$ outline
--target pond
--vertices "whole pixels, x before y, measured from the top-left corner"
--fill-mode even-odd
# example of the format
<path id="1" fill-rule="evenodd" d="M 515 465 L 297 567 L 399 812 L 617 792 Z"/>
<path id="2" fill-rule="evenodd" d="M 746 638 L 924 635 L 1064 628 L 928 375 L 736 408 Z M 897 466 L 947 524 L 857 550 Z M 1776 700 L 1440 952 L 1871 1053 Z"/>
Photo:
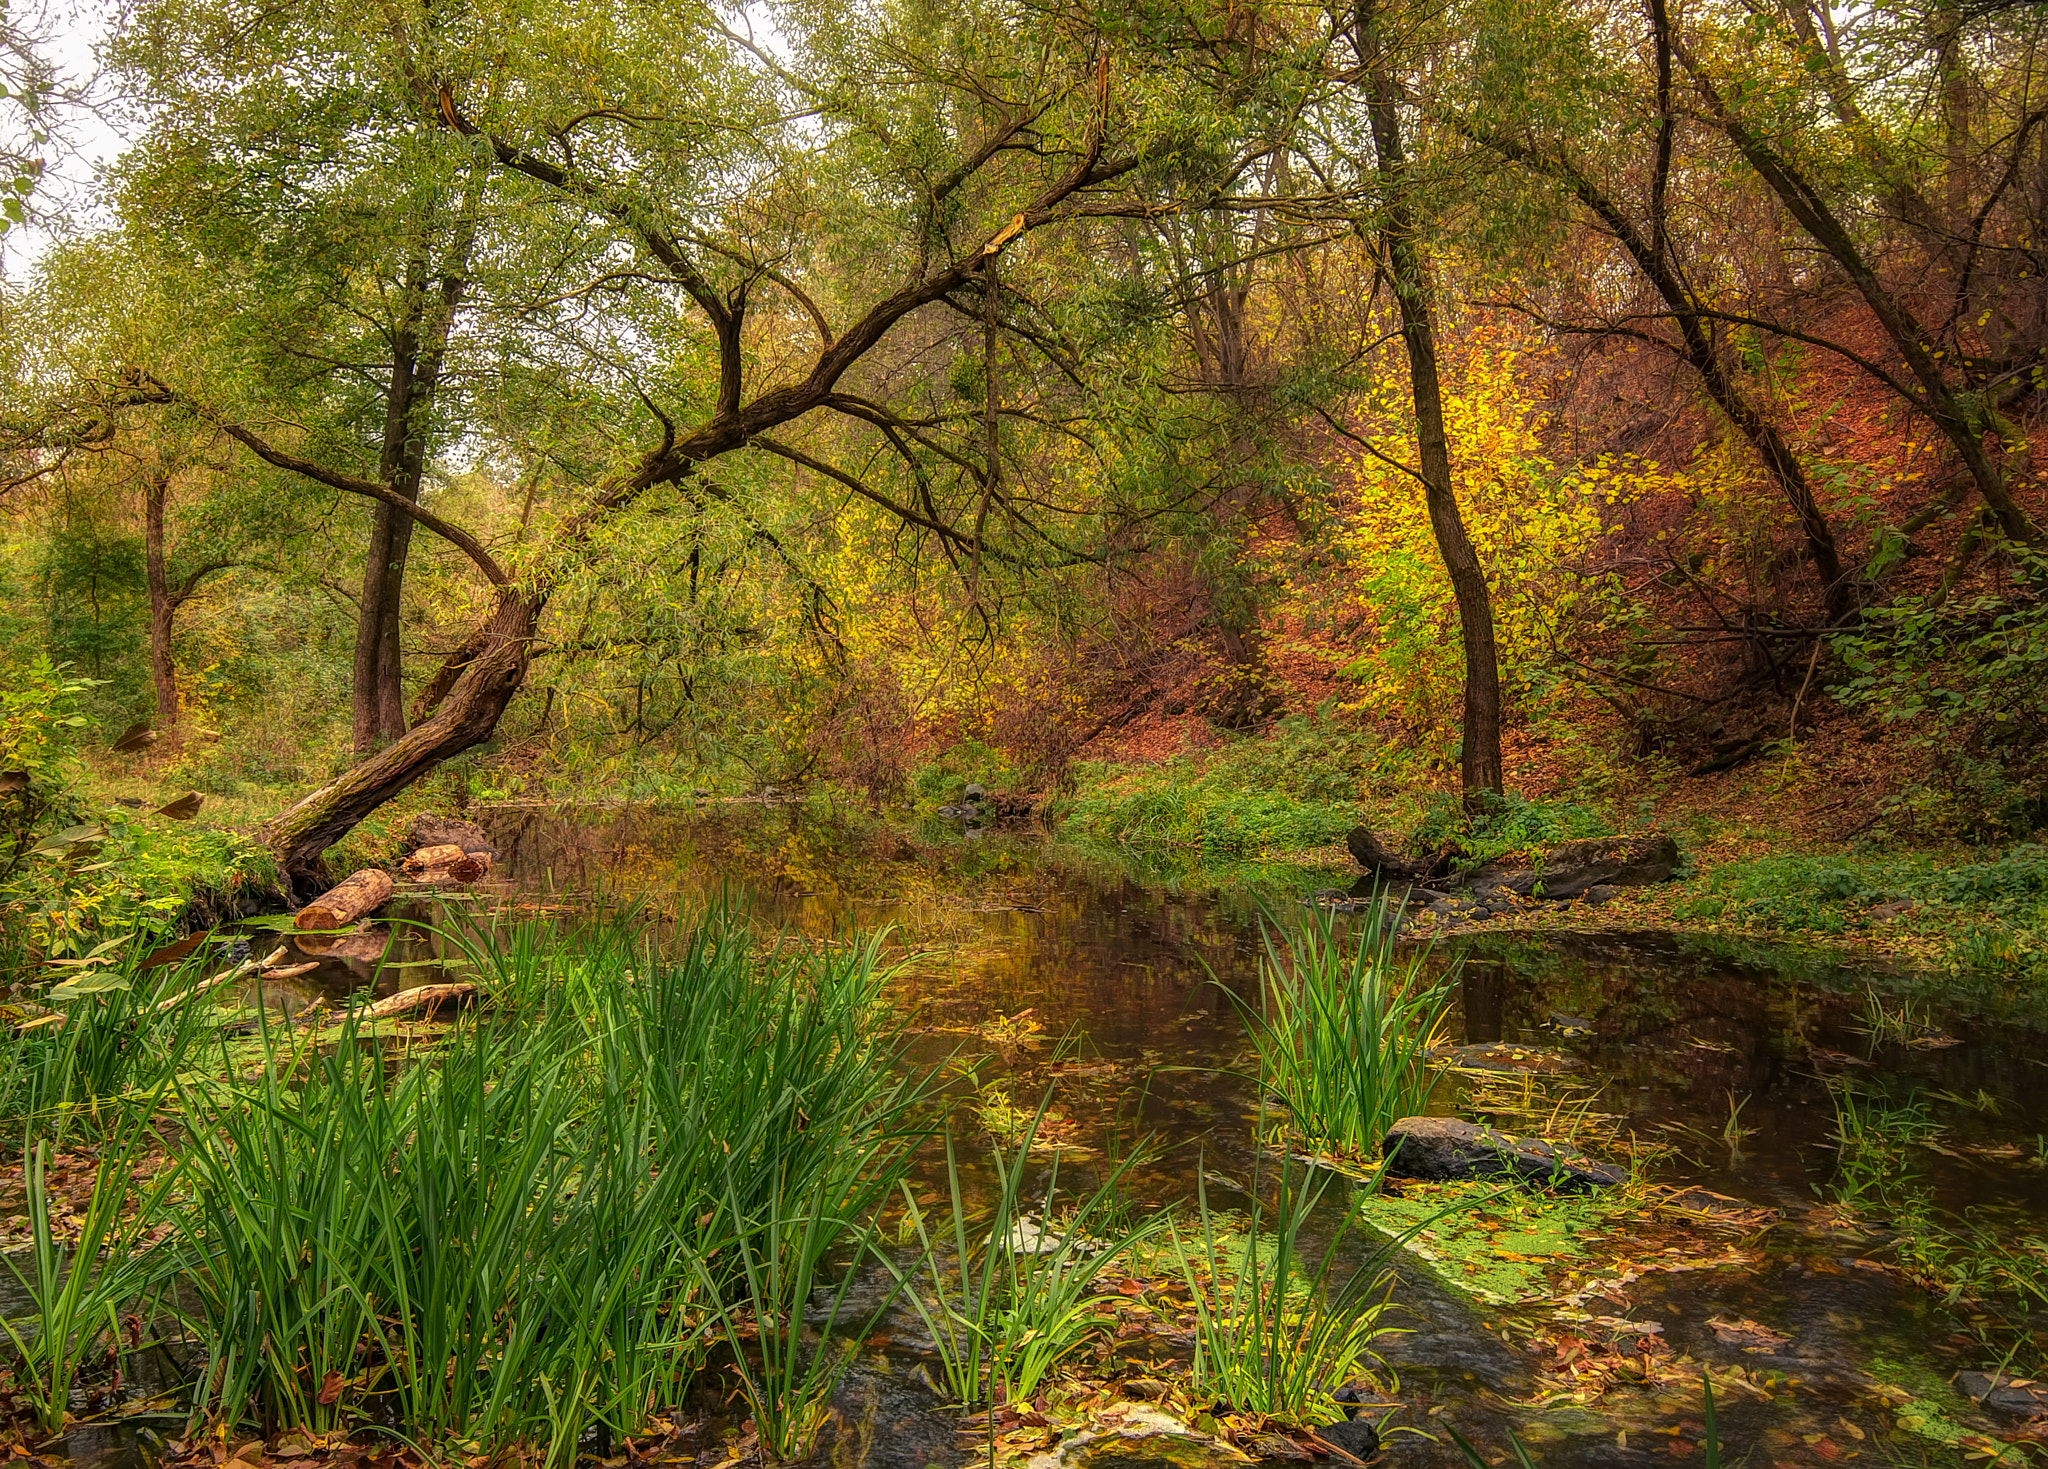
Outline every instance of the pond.
<path id="1" fill-rule="evenodd" d="M 1396 1232 L 1464 1200 L 1398 1251 L 1393 1335 L 1382 1339 L 1393 1429 L 1379 1463 L 1462 1464 L 1443 1427 L 1453 1424 L 1499 1462 L 1512 1431 L 1541 1464 L 1621 1464 L 1704 1455 L 1703 1366 L 1713 1374 L 1721 1445 L 1729 1463 L 2017 1461 L 2035 1403 L 2025 1380 L 2048 1339 L 2013 1290 L 2048 1278 L 2039 1225 L 2048 1201 L 2048 1050 L 2026 996 L 1981 989 L 1962 1007 L 1929 1001 L 1915 976 L 1850 970 L 1803 955 L 1652 934 L 1469 934 L 1420 955 L 1450 986 L 1434 1111 L 1557 1136 L 1636 1171 L 1626 1202 L 1493 1196 L 1483 1187 L 1395 1185 L 1364 1220 Z M 886 927 L 903 966 L 893 992 L 920 1062 L 948 1066 L 963 1154 L 1045 1104 L 1041 1135 L 1065 1143 L 1069 1177 L 1150 1140 L 1132 1187 L 1150 1205 L 1183 1205 L 1201 1183 L 1223 1209 L 1242 1203 L 1247 1180 L 1276 1166 L 1240 1010 L 1257 999 L 1261 909 L 1246 891 L 1147 881 L 1031 837 L 895 830 L 821 820 L 794 806 L 727 805 L 686 812 L 501 807 L 475 813 L 502 852 L 495 873 L 468 899 L 487 911 L 575 911 L 606 903 L 699 904 L 744 891 L 762 925 L 822 941 Z M 897 1311 L 841 1392 L 846 1423 L 831 1459 L 879 1466 L 965 1462 L 984 1453 L 922 1386 L 915 1322 Z M 289 1012 L 369 980 L 371 961 L 344 956 L 273 989 L 272 1002 Z M 434 939 L 395 938 L 380 988 L 441 979 Z M 1313 875 L 1281 874 L 1264 901 L 1291 921 Z M 1992 1306 L 1943 1299 L 1960 1280 Z M 1981 1398 L 2000 1368 L 2020 1384 Z"/>

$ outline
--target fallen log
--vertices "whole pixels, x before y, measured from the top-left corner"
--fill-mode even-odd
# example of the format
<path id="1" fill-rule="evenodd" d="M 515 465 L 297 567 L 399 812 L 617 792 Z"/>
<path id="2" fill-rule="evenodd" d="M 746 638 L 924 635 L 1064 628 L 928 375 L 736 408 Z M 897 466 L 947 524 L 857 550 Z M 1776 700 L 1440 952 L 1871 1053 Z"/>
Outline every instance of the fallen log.
<path id="1" fill-rule="evenodd" d="M 400 992 L 368 1007 L 363 1013 L 364 1017 L 371 1020 L 391 1018 L 424 1010 L 428 1019 L 444 1005 L 457 1006 L 467 1003 L 479 994 L 478 986 L 470 982 L 454 982 L 421 986 Z"/>
<path id="2" fill-rule="evenodd" d="M 491 858 L 489 852 L 471 852 L 451 843 L 421 849 L 402 864 L 405 873 L 416 880 L 434 883 L 450 881 L 472 882 L 484 876 L 489 869 Z"/>
<path id="3" fill-rule="evenodd" d="M 296 916 L 295 925 L 298 930 L 330 930 L 344 928 L 379 907 L 391 897 L 394 885 L 390 874 L 378 869 L 364 869 L 353 874 L 322 896 L 305 905 Z"/>
<path id="4" fill-rule="evenodd" d="M 448 866 L 463 859 L 467 855 L 464 848 L 456 844 L 439 844 L 420 848 L 404 861 L 403 868 L 411 876 L 433 868 Z"/>

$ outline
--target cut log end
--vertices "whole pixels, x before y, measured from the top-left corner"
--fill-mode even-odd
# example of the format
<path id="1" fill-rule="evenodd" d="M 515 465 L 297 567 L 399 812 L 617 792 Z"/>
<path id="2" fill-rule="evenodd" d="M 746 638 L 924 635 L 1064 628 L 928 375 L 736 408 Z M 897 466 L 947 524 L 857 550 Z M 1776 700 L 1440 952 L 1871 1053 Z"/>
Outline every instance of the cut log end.
<path id="1" fill-rule="evenodd" d="M 353 874 L 322 896 L 305 905 L 296 916 L 295 925 L 300 931 L 344 928 L 381 906 L 391 897 L 394 885 L 390 874 L 378 869 L 364 869 Z"/>

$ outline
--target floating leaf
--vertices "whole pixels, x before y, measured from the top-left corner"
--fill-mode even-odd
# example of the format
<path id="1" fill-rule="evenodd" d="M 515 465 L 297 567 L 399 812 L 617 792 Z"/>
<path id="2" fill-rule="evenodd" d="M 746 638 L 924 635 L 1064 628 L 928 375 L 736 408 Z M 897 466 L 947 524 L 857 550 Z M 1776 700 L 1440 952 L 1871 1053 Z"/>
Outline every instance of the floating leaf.
<path id="1" fill-rule="evenodd" d="M 156 815 L 176 820 L 188 820 L 197 813 L 203 802 L 203 798 L 198 792 L 191 792 L 157 809 Z"/>

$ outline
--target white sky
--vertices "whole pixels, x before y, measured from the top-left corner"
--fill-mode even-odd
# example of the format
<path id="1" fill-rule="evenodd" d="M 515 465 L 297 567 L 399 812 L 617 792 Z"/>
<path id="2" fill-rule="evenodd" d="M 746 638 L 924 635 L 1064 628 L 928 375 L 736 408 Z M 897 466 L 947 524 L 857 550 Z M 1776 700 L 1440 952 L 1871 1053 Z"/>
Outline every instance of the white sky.
<path id="1" fill-rule="evenodd" d="M 64 214 L 80 224 L 92 222 L 92 180 L 96 169 L 119 155 L 126 144 L 111 89 L 94 82 L 98 75 L 97 49 L 113 23 L 114 12 L 104 0 L 56 0 L 45 8 L 35 29 L 50 38 L 46 53 L 58 68 L 62 87 L 86 87 L 93 105 L 66 111 L 59 124 L 67 149 L 48 158 L 46 173 L 33 202 L 37 208 Z M 0 241 L 0 276 L 15 284 L 26 278 L 52 241 L 50 232 L 32 227 L 13 229 Z M 17 9 L 16 19 L 37 20 L 33 13 L 24 18 Z"/>

